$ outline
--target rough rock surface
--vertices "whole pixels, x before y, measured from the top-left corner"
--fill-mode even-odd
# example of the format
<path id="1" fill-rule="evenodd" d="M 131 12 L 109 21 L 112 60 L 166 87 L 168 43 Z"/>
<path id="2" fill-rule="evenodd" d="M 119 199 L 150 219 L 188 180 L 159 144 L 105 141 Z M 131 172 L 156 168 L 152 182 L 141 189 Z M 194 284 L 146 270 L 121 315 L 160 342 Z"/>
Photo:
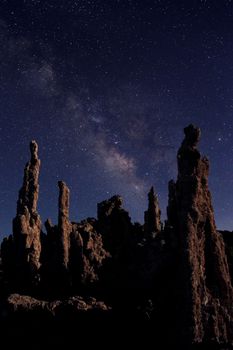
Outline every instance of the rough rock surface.
<path id="1" fill-rule="evenodd" d="M 67 186 L 63 181 L 59 181 L 58 184 L 59 188 L 59 192 L 58 215 L 58 231 L 60 250 L 59 255 L 58 255 L 61 260 L 60 263 L 66 268 L 67 268 L 69 259 L 69 250 L 70 246 L 69 242 L 69 238 L 72 228 L 71 224 L 69 220 L 69 208 L 70 192 Z"/>
<path id="2" fill-rule="evenodd" d="M 233 231 L 228 231 L 224 230 L 226 231 L 219 231 L 219 232 L 223 238 L 225 244 L 225 248 L 227 256 L 228 262 L 231 278 L 231 282 L 233 285 Z"/>
<path id="3" fill-rule="evenodd" d="M 24 172 L 23 186 L 20 190 L 17 205 L 17 214 L 13 221 L 13 237 L 9 237 L 8 242 L 6 241 L 2 244 L 3 258 L 3 264 L 5 264 L 7 269 L 14 275 L 16 284 L 24 286 L 28 285 L 29 286 L 38 282 L 38 273 L 40 266 L 41 243 L 40 239 L 42 222 L 37 211 L 37 206 L 39 190 L 38 180 L 40 167 L 40 161 L 38 157 L 38 144 L 34 141 L 30 142 L 31 160 L 26 165 Z M 7 260 L 6 250 L 10 253 L 11 261 Z"/>
<path id="4" fill-rule="evenodd" d="M 41 259 L 42 263 L 41 274 L 43 288 L 47 288 L 50 293 L 53 291 L 57 291 L 57 293 L 66 293 L 70 287 L 69 265 L 70 236 L 72 229 L 72 225 L 69 220 L 69 208 L 70 192 L 65 182 L 59 180 L 58 185 L 59 190 L 58 207 L 58 225 L 53 226 L 51 220 L 48 219 L 45 223 L 45 225 L 47 232 L 47 236 L 44 236 L 42 240 L 42 245 L 43 249 Z"/>
<path id="5" fill-rule="evenodd" d="M 72 231 L 70 239 L 70 257 L 69 264 L 73 286 L 76 287 L 83 285 L 87 286 L 89 283 L 93 283 L 99 281 L 100 275 L 100 271 L 105 259 L 110 257 L 110 253 L 109 253 L 104 249 L 101 235 L 97 233 L 94 227 L 92 222 L 86 220 L 78 224 L 72 224 Z"/>
<path id="6" fill-rule="evenodd" d="M 190 342 L 214 341 L 226 343 L 232 340 L 233 321 L 232 314 L 232 288 L 223 239 L 216 230 L 210 192 L 208 186 L 209 163 L 206 157 L 202 158 L 197 148 L 200 137 L 200 129 L 190 125 L 184 129 L 185 138 L 178 152 L 178 178 L 176 184 L 170 182 L 170 195 L 168 213 L 170 224 L 174 230 L 177 240 L 179 259 L 177 286 L 179 286 L 176 297 L 180 307 L 179 315 L 180 321 L 179 326 L 182 331 L 182 338 Z"/>
<path id="7" fill-rule="evenodd" d="M 149 203 L 148 205 L 148 209 L 144 214 L 144 219 L 145 223 L 144 226 L 146 234 L 152 236 L 157 233 L 161 231 L 161 211 L 159 207 L 158 198 L 154 191 L 155 190 L 152 186 L 148 194 L 148 199 Z"/>
<path id="8" fill-rule="evenodd" d="M 44 252 L 42 255 L 42 268 L 41 272 L 42 276 L 43 288 L 47 288 L 51 291 L 67 293 L 70 289 L 74 291 L 78 288 L 82 288 L 99 281 L 101 269 L 105 259 L 111 256 L 104 248 L 103 245 L 102 236 L 95 230 L 96 220 L 94 219 L 85 220 L 80 223 L 69 222 L 69 190 L 66 183 L 59 181 L 59 197 L 58 226 L 53 226 L 50 220 L 46 221 L 45 225 L 48 235 L 43 237 Z"/>
<path id="9" fill-rule="evenodd" d="M 104 303 L 104 302 L 91 297 L 87 298 L 86 299 L 80 296 L 72 296 L 67 299 L 63 300 L 47 301 L 34 298 L 30 296 L 17 294 L 11 294 L 7 300 L 7 305 L 10 312 L 24 312 L 28 313 L 36 311 L 45 311 L 51 315 L 55 316 L 63 310 L 68 309 L 74 312 L 83 312 L 97 310 L 104 311 L 108 311 L 112 308 Z"/>

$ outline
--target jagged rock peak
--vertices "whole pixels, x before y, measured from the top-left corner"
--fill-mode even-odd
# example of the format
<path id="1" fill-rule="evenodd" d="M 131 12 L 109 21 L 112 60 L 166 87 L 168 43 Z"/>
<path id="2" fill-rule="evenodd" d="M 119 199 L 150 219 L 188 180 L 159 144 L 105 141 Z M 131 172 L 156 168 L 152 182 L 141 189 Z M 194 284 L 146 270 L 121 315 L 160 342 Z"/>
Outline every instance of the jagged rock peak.
<path id="1" fill-rule="evenodd" d="M 192 124 L 190 124 L 190 125 L 184 128 L 185 139 L 184 140 L 182 144 L 182 146 L 186 146 L 194 148 L 196 148 L 201 136 L 201 132 L 200 128 L 195 126 Z"/>
<path id="2" fill-rule="evenodd" d="M 153 185 L 150 189 L 149 194 L 148 192 L 148 197 L 153 196 L 155 196 L 155 193 Z"/>
<path id="3" fill-rule="evenodd" d="M 24 176 L 22 188 L 20 190 L 17 205 L 17 214 L 13 221 L 13 228 L 14 244 L 16 253 L 15 258 L 15 265 L 16 273 L 19 277 L 19 283 L 21 283 L 26 275 L 28 280 L 25 282 L 29 285 L 33 283 L 37 277 L 37 272 L 40 267 L 40 263 L 41 243 L 40 239 L 42 223 L 39 215 L 37 212 L 37 205 L 39 193 L 39 181 L 40 161 L 38 158 L 38 144 L 34 141 L 30 142 L 31 160 L 26 165 L 24 171 Z"/>
<path id="4" fill-rule="evenodd" d="M 158 201 L 158 199 L 157 195 L 154 190 L 154 187 L 152 186 L 148 194 L 148 197 L 149 201 L 154 201 L 154 200 Z"/>
<path id="5" fill-rule="evenodd" d="M 39 159 L 38 158 L 38 145 L 36 141 L 34 140 L 33 139 L 30 143 L 31 159 L 31 161 Z"/>
<path id="6" fill-rule="evenodd" d="M 161 212 L 159 206 L 158 198 L 154 190 L 154 187 L 152 186 L 148 194 L 148 202 L 149 200 L 148 206 L 148 210 L 144 212 L 145 220 L 145 231 L 149 233 L 161 231 Z"/>
<path id="7" fill-rule="evenodd" d="M 205 157 L 202 158 L 200 152 L 197 147 L 198 143 L 200 139 L 201 132 L 199 128 L 194 126 L 191 123 L 188 127 L 184 128 L 185 137 L 178 151 L 177 157 L 178 163 L 178 177 L 184 181 L 192 180 L 190 177 L 191 175 L 195 177 L 203 178 L 203 182 L 204 181 L 208 182 L 209 166 L 209 160 Z M 187 193 L 191 193 L 187 187 Z"/>
<path id="8" fill-rule="evenodd" d="M 100 219 L 108 216 L 111 215 L 112 212 L 114 208 L 120 209 L 122 207 L 123 201 L 122 197 L 119 195 L 115 195 L 111 197 L 111 198 L 100 203 L 98 203 L 97 208 L 97 213 L 98 219 Z"/>
<path id="9" fill-rule="evenodd" d="M 70 195 L 70 191 L 68 187 L 65 182 L 61 181 L 58 182 L 59 192 L 59 219 L 60 221 L 61 217 L 67 217 L 67 220 L 69 217 L 69 205 Z"/>
<path id="10" fill-rule="evenodd" d="M 22 187 L 19 192 L 19 196 L 17 204 L 17 214 L 21 214 L 28 210 L 31 214 L 37 212 L 37 205 L 39 193 L 39 183 L 38 183 L 40 167 L 40 161 L 38 157 L 38 146 L 36 141 L 31 141 L 30 146 L 31 155 L 31 159 L 26 165 L 24 171 L 24 176 L 23 183 Z"/>
<path id="11" fill-rule="evenodd" d="M 184 129 L 185 138 L 178 152 L 178 178 L 176 184 L 170 183 L 170 195 L 168 212 L 170 221 L 173 221 L 173 225 L 179 253 L 180 264 L 178 281 L 176 281 L 182 291 L 181 295 L 182 310 L 180 314 L 183 318 L 183 335 L 187 337 L 188 333 L 191 341 L 198 342 L 213 340 L 217 342 L 227 342 L 232 339 L 233 315 L 231 307 L 233 294 L 223 239 L 216 230 L 214 215 L 208 183 L 209 161 L 204 157 L 202 158 L 197 146 L 200 136 L 200 129 L 191 125 Z"/>

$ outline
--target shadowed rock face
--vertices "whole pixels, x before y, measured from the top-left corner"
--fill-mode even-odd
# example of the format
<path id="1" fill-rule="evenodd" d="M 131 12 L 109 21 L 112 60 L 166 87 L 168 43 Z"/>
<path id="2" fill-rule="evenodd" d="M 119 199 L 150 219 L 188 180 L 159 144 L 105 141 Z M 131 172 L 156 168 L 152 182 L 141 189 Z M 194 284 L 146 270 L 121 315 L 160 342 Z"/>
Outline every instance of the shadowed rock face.
<path id="1" fill-rule="evenodd" d="M 148 199 L 149 203 L 148 206 L 148 210 L 144 212 L 145 223 L 144 227 L 147 235 L 152 235 L 152 233 L 156 233 L 161 231 L 161 212 L 159 207 L 158 198 L 154 191 L 154 187 L 151 187 L 150 191 L 148 194 Z"/>
<path id="2" fill-rule="evenodd" d="M 40 265 L 41 241 L 40 243 L 41 225 L 41 220 L 39 215 L 37 212 L 37 207 L 39 188 L 38 180 L 40 167 L 40 161 L 38 158 L 38 144 L 33 140 L 30 144 L 31 160 L 26 165 L 24 173 L 23 185 L 19 192 L 19 196 L 17 204 L 17 214 L 13 222 L 13 232 L 14 242 L 13 240 L 15 255 L 15 271 L 18 275 L 19 283 L 26 279 L 28 284 L 35 282 Z"/>
<path id="3" fill-rule="evenodd" d="M 45 227 L 48 235 L 43 235 L 42 248 L 43 246 L 41 260 L 42 264 L 41 271 L 42 282 L 43 288 L 47 288 L 48 293 L 54 293 L 55 290 L 58 293 L 66 293 L 70 287 L 70 280 L 68 264 L 69 264 L 70 239 L 70 235 L 72 231 L 72 225 L 69 220 L 69 208 L 70 192 L 65 182 L 59 180 L 58 185 L 59 190 L 58 207 L 58 225 L 53 225 L 49 218 L 45 223 Z"/>
<path id="4" fill-rule="evenodd" d="M 96 220 L 92 221 L 86 220 L 78 224 L 72 223 L 72 232 L 70 238 L 70 252 L 69 267 L 71 275 L 73 288 L 77 290 L 77 288 L 82 286 L 87 287 L 99 281 L 101 274 L 101 270 L 102 266 L 105 262 L 105 259 L 110 257 L 110 253 L 105 250 L 103 244 L 102 236 L 96 232 L 94 225 Z"/>
<path id="5" fill-rule="evenodd" d="M 122 208 L 123 201 L 120 195 L 116 195 L 107 200 L 103 201 L 97 205 L 98 229 L 101 233 L 103 237 L 104 244 L 109 252 L 114 256 L 121 256 L 126 247 L 129 237 L 130 239 L 131 226 L 132 228 L 131 220 L 127 211 Z"/>
<path id="6" fill-rule="evenodd" d="M 58 225 L 53 226 L 50 220 L 46 221 L 45 225 L 48 235 L 43 237 L 44 252 L 42 256 L 42 266 L 41 273 L 43 286 L 49 290 L 53 294 L 67 294 L 70 290 L 75 291 L 79 288 L 83 288 L 99 281 L 100 270 L 105 259 L 111 255 L 103 248 L 102 236 L 95 231 L 96 219 L 82 221 L 81 223 L 71 223 L 69 220 L 69 190 L 67 186 L 64 182 L 58 181 L 59 190 L 58 213 Z"/>
<path id="7" fill-rule="evenodd" d="M 217 342 L 228 342 L 232 337 L 232 288 L 223 239 L 216 230 L 210 192 L 208 186 L 209 163 L 206 157 L 202 158 L 197 148 L 200 137 L 200 129 L 191 125 L 184 129 L 185 138 L 178 152 L 178 178 L 176 184 L 170 182 L 170 194 L 168 212 L 168 218 L 176 236 L 179 258 L 178 276 L 176 282 L 179 287 L 179 291 L 176 296 L 179 301 L 181 322 L 179 326 L 183 332 L 183 337 L 190 341 L 199 342 L 206 340 L 213 340 Z"/>

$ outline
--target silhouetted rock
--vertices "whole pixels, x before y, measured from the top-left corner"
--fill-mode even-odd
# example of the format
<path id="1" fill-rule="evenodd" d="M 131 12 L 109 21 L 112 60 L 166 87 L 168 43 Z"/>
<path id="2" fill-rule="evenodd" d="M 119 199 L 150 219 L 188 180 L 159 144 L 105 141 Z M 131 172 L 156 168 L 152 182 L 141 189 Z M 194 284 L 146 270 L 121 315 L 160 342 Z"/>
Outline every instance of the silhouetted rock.
<path id="1" fill-rule="evenodd" d="M 178 327 L 182 334 L 181 339 L 191 342 L 200 343 L 204 341 L 226 342 L 232 341 L 232 332 L 233 328 L 232 317 L 232 288 L 223 239 L 216 230 L 210 192 L 208 186 L 209 163 L 206 157 L 202 158 L 197 148 L 200 137 L 200 129 L 190 125 L 184 129 L 185 138 L 178 152 L 178 178 L 175 186 L 171 183 L 170 195 L 168 212 L 170 224 L 174 229 L 174 233 L 177 238 L 179 261 L 177 272 L 177 288 L 176 301 L 179 306 Z"/>
<path id="2" fill-rule="evenodd" d="M 125 288 L 129 283 L 129 270 L 133 257 L 136 243 L 130 216 L 126 210 L 122 208 L 123 201 L 120 196 L 116 195 L 105 201 L 98 204 L 97 209 L 98 219 L 97 230 L 101 235 L 105 249 L 111 254 L 111 258 L 108 263 L 108 269 L 106 269 L 105 281 L 107 286 L 120 289 Z"/>
<path id="3" fill-rule="evenodd" d="M 161 231 L 161 212 L 159 207 L 158 198 L 154 191 L 154 187 L 151 187 L 150 191 L 148 194 L 148 201 L 149 201 L 148 205 L 148 209 L 144 214 L 144 218 L 145 222 L 144 226 L 147 236 L 152 236 Z"/>
<path id="4" fill-rule="evenodd" d="M 176 227 L 177 225 L 177 213 L 176 194 L 176 183 L 172 180 L 170 180 L 168 186 L 168 197 L 167 216 L 167 223 L 172 227 Z"/>
<path id="5" fill-rule="evenodd" d="M 120 209 L 122 208 L 123 200 L 121 196 L 117 195 L 115 195 L 109 199 L 97 204 L 97 216 L 99 221 L 103 222 L 107 220 L 112 214 L 113 210 Z"/>
<path id="6" fill-rule="evenodd" d="M 9 286 L 6 287 L 10 288 L 10 287 L 15 284 L 15 247 L 12 234 L 8 237 L 5 237 L 2 242 L 1 245 L 1 258 L 2 268 L 3 278 L 4 282 Z"/>
<path id="7" fill-rule="evenodd" d="M 72 284 L 74 288 L 85 287 L 99 281 L 101 274 L 101 268 L 106 258 L 110 257 L 110 254 L 104 249 L 101 235 L 97 233 L 91 223 L 87 221 L 84 221 L 79 224 L 73 224 L 73 228 L 70 239 L 70 255 L 69 266 L 72 278 Z"/>
<path id="8" fill-rule="evenodd" d="M 130 237 L 131 230 L 132 226 L 131 220 L 127 211 L 122 208 L 123 200 L 119 195 L 115 195 L 108 200 L 103 201 L 97 205 L 98 229 L 101 233 L 103 237 L 104 244 L 109 252 L 113 255 L 121 254 L 121 252 Z"/>

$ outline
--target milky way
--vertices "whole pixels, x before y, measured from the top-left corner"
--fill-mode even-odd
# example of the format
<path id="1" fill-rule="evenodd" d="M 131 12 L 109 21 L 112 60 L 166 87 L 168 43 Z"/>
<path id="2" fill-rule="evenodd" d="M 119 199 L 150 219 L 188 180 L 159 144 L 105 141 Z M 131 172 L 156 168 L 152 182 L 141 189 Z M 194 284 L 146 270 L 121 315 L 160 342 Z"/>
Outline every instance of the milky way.
<path id="1" fill-rule="evenodd" d="M 97 1 L 53 1 L 1 1 L 0 8 L 0 140 L 1 144 L 0 219 L 1 236 L 11 232 L 11 220 L 14 216 L 18 190 L 21 186 L 24 166 L 29 156 L 28 145 L 31 139 L 37 139 L 42 166 L 40 180 L 40 213 L 44 221 L 49 216 L 56 222 L 57 210 L 57 181 L 63 179 L 71 189 L 71 219 L 76 220 L 96 215 L 96 203 L 115 194 L 121 194 L 134 221 L 142 221 L 147 204 L 147 192 L 152 184 L 156 187 L 165 219 L 167 196 L 167 182 L 176 176 L 176 153 L 183 136 L 183 128 L 191 122 L 202 128 L 201 150 L 210 158 L 211 166 L 210 184 L 213 196 L 217 225 L 222 228 L 233 229 L 233 185 L 232 181 L 233 163 L 232 123 L 233 111 L 233 3 L 229 1 Z"/>

